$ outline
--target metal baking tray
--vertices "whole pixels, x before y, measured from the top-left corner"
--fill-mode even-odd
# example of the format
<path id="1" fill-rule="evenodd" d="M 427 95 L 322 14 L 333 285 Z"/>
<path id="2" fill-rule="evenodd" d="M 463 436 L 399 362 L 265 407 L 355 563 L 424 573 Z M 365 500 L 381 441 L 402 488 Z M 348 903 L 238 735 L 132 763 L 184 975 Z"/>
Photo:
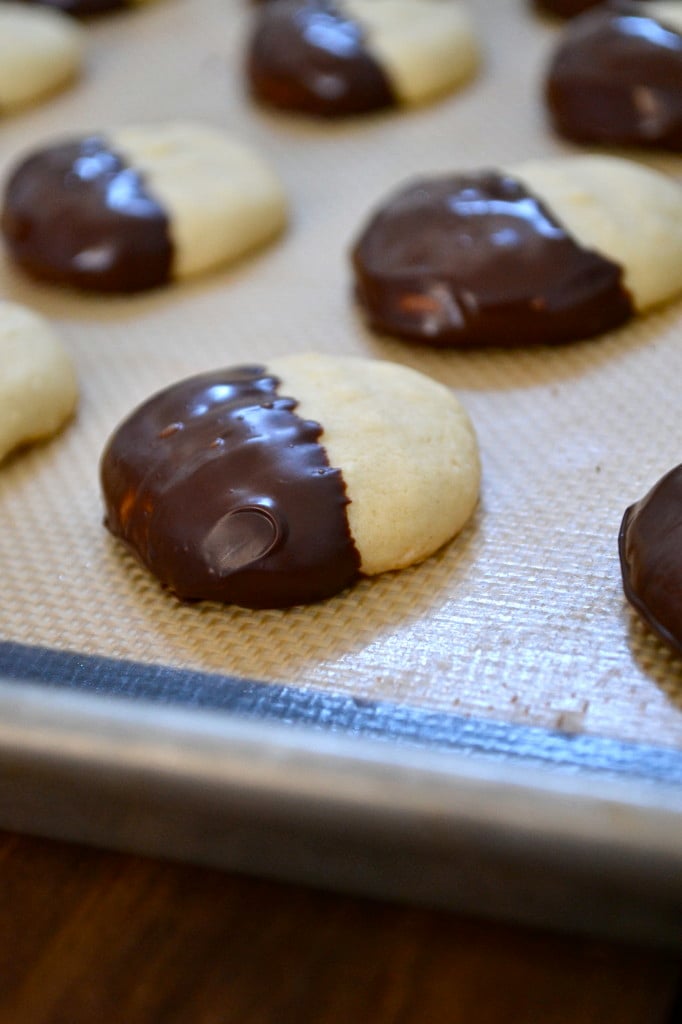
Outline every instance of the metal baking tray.
<path id="1" fill-rule="evenodd" d="M 0 647 L 0 664 L 16 676 L 0 683 L 0 814 L 5 827 L 331 887 L 563 929 L 581 930 L 678 947 L 682 933 L 682 853 L 680 849 L 682 754 L 673 750 L 520 727 L 268 684 L 5 644 Z"/>
<path id="2" fill-rule="evenodd" d="M 186 285 L 128 299 L 77 296 L 28 282 L 0 259 L 0 293 L 50 317 L 74 356 L 83 392 L 78 417 L 59 439 L 16 456 L 0 469 L 0 826 L 531 923 L 680 946 L 682 925 L 682 667 L 627 611 L 620 586 L 616 541 L 621 512 L 680 457 L 677 384 L 682 372 L 682 307 L 675 303 L 607 337 L 551 351 L 435 352 L 368 335 L 352 305 L 347 249 L 369 208 L 398 183 L 419 174 L 576 152 L 550 135 L 539 99 L 540 75 L 559 28 L 520 3 L 469 0 L 484 49 L 480 74 L 466 89 L 427 108 L 325 126 L 254 109 L 242 84 L 243 43 L 254 8 L 244 0 L 160 0 L 88 24 L 87 74 L 75 88 L 0 124 L 0 172 L 3 176 L 18 154 L 47 138 L 132 121 L 200 117 L 245 137 L 271 158 L 292 200 L 291 228 L 283 241 L 242 264 Z M 122 553 L 102 528 L 96 461 L 111 428 L 139 399 L 186 373 L 311 348 L 398 360 L 439 378 L 461 395 L 478 429 L 483 459 L 483 493 L 477 517 L 457 541 L 422 566 L 367 582 L 317 607 L 262 613 L 175 602 Z M 677 158 L 651 156 L 648 163 L 679 175 Z"/>

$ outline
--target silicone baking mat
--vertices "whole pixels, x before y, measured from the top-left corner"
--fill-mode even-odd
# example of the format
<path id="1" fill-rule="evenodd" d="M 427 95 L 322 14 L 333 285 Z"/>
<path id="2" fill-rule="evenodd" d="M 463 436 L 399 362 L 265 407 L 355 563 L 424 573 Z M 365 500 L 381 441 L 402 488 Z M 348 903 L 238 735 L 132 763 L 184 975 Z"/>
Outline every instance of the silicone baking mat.
<path id="1" fill-rule="evenodd" d="M 535 15 L 523 0 L 469 0 L 484 51 L 479 75 L 462 90 L 428 107 L 326 124 L 256 109 L 245 95 L 242 52 L 253 8 L 244 0 L 161 0 L 88 23 L 85 76 L 72 89 L 0 123 L 0 172 L 4 175 L 20 154 L 50 138 L 133 122 L 199 117 L 256 145 L 278 170 L 291 201 L 290 227 L 281 241 L 243 262 L 187 284 L 132 298 L 101 298 L 55 290 L 25 280 L 4 261 L 0 265 L 0 294 L 49 316 L 75 360 L 82 390 L 78 416 L 59 438 L 17 455 L 0 468 L 1 671 L 77 686 L 85 655 L 103 665 L 143 664 L 164 669 L 147 695 L 182 701 L 181 678 L 202 679 L 203 703 L 220 707 L 227 677 L 258 681 L 258 693 L 299 693 L 301 707 L 316 704 L 349 725 L 339 709 L 375 701 L 400 709 L 404 721 L 451 719 L 512 749 L 515 727 L 670 754 L 669 775 L 679 772 L 682 741 L 682 666 L 635 620 L 622 599 L 616 536 L 623 510 L 680 459 L 678 383 L 682 375 L 682 307 L 674 303 L 609 336 L 559 348 L 436 351 L 370 335 L 353 306 L 347 253 L 369 210 L 400 182 L 425 173 L 483 167 L 576 150 L 555 140 L 548 128 L 539 95 L 542 70 L 560 27 Z M 457 540 L 419 567 L 368 581 L 320 605 L 283 611 L 255 612 L 210 604 L 183 605 L 162 590 L 103 530 L 97 459 L 110 432 L 136 403 L 184 374 L 304 350 L 357 354 L 405 363 L 451 386 L 469 410 L 479 435 L 483 466 L 482 495 L 475 519 Z M 647 161 L 677 175 L 679 159 L 651 157 Z"/>

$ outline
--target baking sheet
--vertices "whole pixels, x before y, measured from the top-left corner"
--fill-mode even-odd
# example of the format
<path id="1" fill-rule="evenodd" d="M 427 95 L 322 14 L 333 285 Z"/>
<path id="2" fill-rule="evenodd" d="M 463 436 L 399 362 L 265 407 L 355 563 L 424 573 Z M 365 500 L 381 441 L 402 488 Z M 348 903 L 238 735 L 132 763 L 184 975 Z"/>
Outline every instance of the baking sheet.
<path id="1" fill-rule="evenodd" d="M 243 44 L 252 10 L 245 0 L 159 0 L 153 4 L 89 23 L 87 73 L 74 89 L 0 124 L 0 175 L 26 150 L 56 136 L 137 121 L 201 118 L 254 143 L 277 167 L 291 200 L 291 225 L 282 241 L 244 262 L 189 284 L 131 298 L 102 298 L 59 291 L 27 281 L 1 261 L 0 294 L 41 311 L 55 323 L 77 366 L 82 394 L 78 417 L 60 438 L 14 457 L 0 471 L 0 567 L 0 672 L 19 680 L 9 685 L 7 711 L 19 706 L 28 681 L 43 683 L 45 708 L 63 692 L 135 698 L 142 704 L 212 709 L 218 722 L 234 714 L 254 722 L 291 724 L 304 754 L 311 729 L 383 741 L 386 756 L 417 746 L 497 764 L 500 801 L 511 761 L 545 772 L 621 780 L 621 807 L 636 781 L 646 786 L 637 808 L 662 801 L 665 822 L 679 826 L 682 808 L 671 793 L 682 777 L 682 666 L 634 618 L 622 599 L 616 541 L 622 511 L 680 458 L 676 384 L 682 372 L 682 305 L 672 304 L 610 336 L 557 349 L 439 352 L 369 335 L 352 305 L 347 250 L 369 211 L 394 186 L 418 174 L 487 166 L 576 150 L 550 136 L 539 99 L 539 81 L 559 26 L 533 15 L 521 0 L 469 0 L 485 53 L 479 77 L 463 90 L 429 107 L 326 125 L 254 109 L 245 96 L 242 78 Z M 482 445 L 483 487 L 478 513 L 460 538 L 421 566 L 369 581 L 321 605 L 284 611 L 254 612 L 208 604 L 182 605 L 161 590 L 104 531 L 96 467 L 106 436 L 139 400 L 182 376 L 211 368 L 312 349 L 390 359 L 415 367 L 452 387 L 471 413 Z M 30 816 L 4 810 L 4 824 L 50 829 L 36 780 Z M 679 158 L 647 156 L 645 162 L 679 175 Z M 19 731 L 0 752 L 20 758 Z M 98 835 L 103 842 L 123 834 L 113 828 Z M 588 792 L 575 783 L 579 806 Z"/>

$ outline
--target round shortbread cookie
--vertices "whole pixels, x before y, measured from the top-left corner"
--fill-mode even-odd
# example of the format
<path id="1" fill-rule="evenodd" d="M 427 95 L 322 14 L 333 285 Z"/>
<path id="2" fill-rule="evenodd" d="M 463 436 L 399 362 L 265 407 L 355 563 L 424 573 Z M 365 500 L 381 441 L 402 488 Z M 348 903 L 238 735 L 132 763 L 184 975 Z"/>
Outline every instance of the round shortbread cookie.
<path id="1" fill-rule="evenodd" d="M 305 0 L 281 0 L 263 6 L 256 16 L 256 23 L 248 46 L 247 76 L 252 96 L 267 105 L 328 117 L 350 115 L 392 106 L 420 104 L 452 91 L 472 76 L 479 61 L 479 48 L 468 11 L 455 0 Z"/>
<path id="2" fill-rule="evenodd" d="M 633 316 L 682 292 L 682 185 L 665 175 L 621 158 L 587 156 L 532 161 L 500 171 L 480 171 L 416 181 L 391 197 L 376 210 L 360 234 L 352 252 L 358 301 L 372 329 L 429 344 L 454 346 L 552 344 L 598 335 L 625 322 Z"/>
<path id="3" fill-rule="evenodd" d="M 553 126 L 560 135 L 577 142 L 662 148 L 682 151 L 682 2 L 635 3 L 627 1 L 616 5 L 604 5 L 573 20 L 563 33 L 547 69 L 544 91 L 547 106 Z"/>
<path id="4" fill-rule="evenodd" d="M 280 183 L 270 167 L 250 147 L 205 124 L 171 123 L 126 127 L 53 145 L 27 156 L 11 173 L 5 191 L 2 228 L 11 257 L 27 272 L 40 279 L 93 291 L 130 292 L 151 288 L 213 269 L 243 256 L 277 236 L 286 224 L 286 201 Z"/>
<path id="5" fill-rule="evenodd" d="M 151 1 L 149 0 L 24 0 L 25 3 L 30 3 L 59 9 L 74 16 L 84 17 L 140 5 Z"/>
<path id="6" fill-rule="evenodd" d="M 0 115 L 38 101 L 69 84 L 79 73 L 82 61 L 84 38 L 80 26 L 58 11 L 30 8 L 14 2 L 1 2 L 0 7 Z"/>
<path id="7" fill-rule="evenodd" d="M 19 447 L 48 437 L 57 432 L 72 415 L 76 407 L 78 392 L 76 377 L 70 358 L 50 326 L 43 318 L 19 305 L 0 300 L 0 461 Z"/>
<path id="8" fill-rule="evenodd" d="M 107 525 L 166 586 L 182 598 L 219 600 L 249 607 L 282 607 L 320 600 L 339 592 L 358 578 L 419 563 L 456 535 L 472 514 L 478 498 L 480 469 L 475 430 L 461 405 L 448 388 L 404 366 L 358 358 L 305 354 L 275 359 L 267 366 L 235 367 L 186 379 L 150 398 L 115 430 L 102 456 L 101 471 Z"/>

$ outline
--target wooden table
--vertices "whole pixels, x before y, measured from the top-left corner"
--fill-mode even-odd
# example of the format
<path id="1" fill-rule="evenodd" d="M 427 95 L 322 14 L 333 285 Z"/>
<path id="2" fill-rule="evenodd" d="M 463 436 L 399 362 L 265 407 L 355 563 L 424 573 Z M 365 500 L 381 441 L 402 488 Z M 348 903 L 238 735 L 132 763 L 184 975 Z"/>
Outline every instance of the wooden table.
<path id="1" fill-rule="evenodd" d="M 671 1022 L 680 973 L 680 959 L 669 953 L 467 919 L 447 913 L 371 902 L 189 866 L 0 833 L 0 1024 L 289 1024 L 604 1024 L 655 1024 Z"/>

